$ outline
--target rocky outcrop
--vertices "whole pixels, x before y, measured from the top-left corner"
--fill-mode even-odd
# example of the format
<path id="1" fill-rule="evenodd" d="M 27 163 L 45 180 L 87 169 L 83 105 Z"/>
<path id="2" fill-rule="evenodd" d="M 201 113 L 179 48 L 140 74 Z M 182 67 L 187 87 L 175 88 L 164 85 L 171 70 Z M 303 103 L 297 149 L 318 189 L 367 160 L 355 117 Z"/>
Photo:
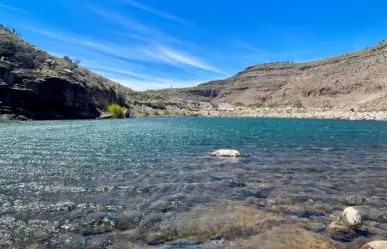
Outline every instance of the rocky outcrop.
<path id="1" fill-rule="evenodd" d="M 229 78 L 224 80 L 211 82 L 191 88 L 171 90 L 169 94 L 166 90 L 163 94 L 190 100 L 223 102 L 230 103 L 241 103 L 245 105 L 251 104 L 270 107 L 295 107 L 318 108 L 336 108 L 340 109 L 363 108 L 367 110 L 383 110 L 387 103 L 386 91 L 387 87 L 387 41 L 382 41 L 374 47 L 332 58 L 306 63 L 269 63 L 252 66 Z"/>
<path id="2" fill-rule="evenodd" d="M 30 45 L 11 33 L 5 28 L 0 28 L 0 102 L 2 103 L 0 109 L 0 114 L 12 114 L 16 116 L 25 116 L 30 119 L 86 119 L 95 118 L 100 116 L 100 111 L 110 104 L 116 103 L 126 107 L 126 93 L 131 92 L 131 90 L 98 75 L 70 61 L 57 58 Z M 11 46 L 11 51 L 3 49 L 8 46 Z"/>

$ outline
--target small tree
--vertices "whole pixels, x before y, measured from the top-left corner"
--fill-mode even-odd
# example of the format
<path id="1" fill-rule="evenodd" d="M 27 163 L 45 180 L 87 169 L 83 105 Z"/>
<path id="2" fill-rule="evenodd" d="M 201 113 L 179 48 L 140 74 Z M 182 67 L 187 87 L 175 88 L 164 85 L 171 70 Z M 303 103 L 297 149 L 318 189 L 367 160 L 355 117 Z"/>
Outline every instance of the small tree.
<path id="1" fill-rule="evenodd" d="M 63 59 L 67 62 L 71 64 L 73 63 L 72 58 L 71 60 L 69 56 L 64 56 Z"/>
<path id="2" fill-rule="evenodd" d="M 112 115 L 116 118 L 124 118 L 125 116 L 125 112 L 124 108 L 117 104 L 111 104 L 106 107 L 106 112 Z"/>
<path id="3" fill-rule="evenodd" d="M 20 35 L 17 31 L 16 29 L 10 29 L 11 34 L 15 37 L 20 37 Z"/>

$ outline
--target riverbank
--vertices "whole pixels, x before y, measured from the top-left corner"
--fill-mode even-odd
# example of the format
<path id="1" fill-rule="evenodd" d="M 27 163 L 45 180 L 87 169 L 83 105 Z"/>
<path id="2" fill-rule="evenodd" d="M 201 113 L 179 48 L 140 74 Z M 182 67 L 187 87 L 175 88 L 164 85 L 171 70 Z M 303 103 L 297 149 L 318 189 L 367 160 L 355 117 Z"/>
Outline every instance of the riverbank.
<path id="1" fill-rule="evenodd" d="M 199 110 L 185 109 L 178 109 L 154 110 L 150 109 L 139 114 L 131 115 L 128 113 L 127 117 L 133 118 L 154 117 L 238 117 L 261 118 L 284 118 L 307 119 L 327 119 L 350 120 L 370 120 L 387 121 L 387 111 L 353 111 L 338 109 L 316 109 L 280 108 L 259 108 L 255 109 L 251 108 L 237 108 L 232 108 L 220 110 L 218 109 L 203 109 Z M 0 115 L 0 121 L 27 121 L 30 120 L 23 116 L 19 116 L 11 114 Z M 110 119 L 115 118 L 111 115 L 103 115 L 96 119 Z"/>
<path id="2" fill-rule="evenodd" d="M 355 120 L 376 120 L 387 121 L 387 111 L 353 111 L 334 109 L 309 109 L 287 108 L 259 108 L 255 109 L 247 108 L 239 108 L 232 110 L 207 110 L 193 111 L 189 113 L 189 116 L 221 117 L 242 117 L 277 118 L 288 118 L 311 119 L 332 119 Z"/>
<path id="3" fill-rule="evenodd" d="M 134 110 L 134 114 L 141 114 L 137 117 L 150 116 L 160 116 L 165 117 L 172 116 L 193 116 L 216 117 L 246 117 L 269 118 L 289 118 L 312 119 L 332 119 L 355 120 L 387 120 L 387 111 L 383 110 L 355 109 L 347 108 L 343 109 L 333 108 L 306 108 L 284 107 L 257 107 L 239 106 L 226 103 L 195 102 L 176 99 L 166 103 L 164 110 L 155 110 L 143 105 Z"/>

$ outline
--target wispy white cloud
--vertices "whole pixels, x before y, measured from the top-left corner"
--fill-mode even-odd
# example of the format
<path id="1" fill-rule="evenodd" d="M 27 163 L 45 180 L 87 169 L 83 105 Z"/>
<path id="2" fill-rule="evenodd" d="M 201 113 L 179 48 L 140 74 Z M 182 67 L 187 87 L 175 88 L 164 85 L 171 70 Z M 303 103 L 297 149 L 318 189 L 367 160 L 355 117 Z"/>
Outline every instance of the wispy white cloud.
<path id="1" fill-rule="evenodd" d="M 126 59 L 138 61 L 154 62 L 161 63 L 165 63 L 178 66 L 179 62 L 175 60 L 169 58 L 157 49 L 149 46 L 133 45 L 129 47 L 103 42 L 98 41 L 73 34 L 64 32 L 48 30 L 41 28 L 37 28 L 32 26 L 22 25 L 24 28 L 34 32 L 38 34 L 64 43 L 68 43 L 74 45 L 81 46 L 114 56 Z"/>
<path id="2" fill-rule="evenodd" d="M 139 33 L 142 35 L 134 34 L 124 34 L 132 37 L 138 40 L 145 41 L 149 44 L 136 49 L 141 51 L 141 58 L 136 57 L 132 57 L 128 59 L 140 59 L 151 58 L 154 60 L 178 66 L 189 66 L 194 67 L 224 75 L 225 73 L 218 69 L 189 54 L 188 52 L 180 51 L 163 44 L 172 41 L 177 41 L 179 40 L 156 29 L 149 27 L 134 20 L 124 17 L 118 13 L 101 9 L 94 6 L 89 6 L 90 9 L 96 13 L 120 25 L 125 27 L 130 31 Z M 104 48 L 112 53 L 118 49 Z M 126 53 L 120 52 L 121 56 Z M 133 54 L 133 47 L 130 52 Z"/>
<path id="3" fill-rule="evenodd" d="M 33 43 L 55 55 L 62 57 L 66 55 L 82 61 L 82 65 L 113 80 L 137 90 L 155 89 L 173 87 L 183 87 L 195 85 L 219 77 L 225 73 L 202 58 L 195 55 L 185 47 L 181 50 L 182 44 L 176 38 L 157 29 L 108 10 L 93 7 L 94 12 L 125 28 L 118 30 L 116 35 L 127 36 L 132 39 L 118 39 L 109 35 L 109 40 L 103 37 L 97 39 L 91 34 L 77 34 L 53 28 L 25 17 L 15 16 L 9 22 L 15 23 L 14 27 L 35 39 Z M 116 28 L 113 23 L 112 31 Z"/>
<path id="4" fill-rule="evenodd" d="M 301 50 L 295 51 L 280 51 L 272 52 L 265 50 L 261 49 L 258 47 L 247 42 L 239 40 L 232 40 L 231 43 L 234 46 L 239 48 L 238 54 L 233 56 L 234 58 L 236 57 L 240 58 L 240 60 L 250 64 L 262 63 L 278 61 L 301 61 L 300 59 L 302 55 L 312 51 Z"/>
<path id="5" fill-rule="evenodd" d="M 168 75 L 157 76 L 162 74 L 162 72 L 158 72 L 156 69 L 149 68 L 135 64 L 129 64 L 125 62 L 121 62 L 108 59 L 109 64 L 113 62 L 114 67 L 110 67 L 103 65 L 96 61 L 83 61 L 83 64 L 87 65 L 87 67 L 95 72 L 113 80 L 117 82 L 139 91 L 153 89 L 160 89 L 172 87 L 184 87 L 193 86 L 205 82 L 209 81 L 206 77 L 195 77 L 195 79 L 181 79 L 166 77 Z M 191 78 L 187 76 L 186 78 Z"/>
<path id="6" fill-rule="evenodd" d="M 79 54 L 75 49 L 71 54 L 65 52 L 49 51 L 50 53 L 59 57 L 66 55 L 70 56 L 72 58 L 82 58 L 81 61 L 82 66 L 86 67 L 94 72 L 130 88 L 134 90 L 140 91 L 154 89 L 162 89 L 172 87 L 186 87 L 196 85 L 208 81 L 206 78 L 199 77 L 195 77 L 195 79 L 184 80 L 172 78 L 170 75 L 163 75 L 163 73 L 153 68 L 149 68 L 145 66 L 134 63 L 130 63 L 104 55 L 90 53 L 85 57 L 83 53 Z M 186 78 L 193 78 L 188 74 Z"/>
<path id="7" fill-rule="evenodd" d="M 138 34 L 128 33 L 130 32 L 125 32 L 110 30 L 105 30 L 105 32 L 110 34 L 126 38 L 130 38 L 132 40 L 145 43 L 153 43 L 153 41 L 150 41 L 150 39 L 144 36 Z"/>
<path id="8" fill-rule="evenodd" d="M 222 75 L 226 75 L 226 73 L 214 67 L 191 55 L 168 48 L 162 47 L 160 49 L 164 55 L 170 59 L 179 63 L 191 66 L 209 71 L 215 72 Z"/>
<path id="9" fill-rule="evenodd" d="M 134 0 L 116 0 L 118 1 L 129 5 L 135 8 L 151 13 L 160 17 L 174 21 L 182 24 L 186 25 L 190 22 L 188 22 L 169 13 L 147 6 L 138 2 Z"/>
<path id="10" fill-rule="evenodd" d="M 95 13 L 121 26 L 125 28 L 130 31 L 138 33 L 143 35 L 142 39 L 146 38 L 150 42 L 154 42 L 160 40 L 160 39 L 166 42 L 171 42 L 180 43 L 182 42 L 174 37 L 170 36 L 159 30 L 155 28 L 152 28 L 141 23 L 135 20 L 123 16 L 119 13 L 113 11 L 102 9 L 93 5 L 88 5 L 89 9 Z"/>
<path id="11" fill-rule="evenodd" d="M 3 9 L 12 11 L 25 14 L 28 14 L 29 12 L 23 9 L 18 8 L 4 4 L 0 3 L 0 9 Z"/>

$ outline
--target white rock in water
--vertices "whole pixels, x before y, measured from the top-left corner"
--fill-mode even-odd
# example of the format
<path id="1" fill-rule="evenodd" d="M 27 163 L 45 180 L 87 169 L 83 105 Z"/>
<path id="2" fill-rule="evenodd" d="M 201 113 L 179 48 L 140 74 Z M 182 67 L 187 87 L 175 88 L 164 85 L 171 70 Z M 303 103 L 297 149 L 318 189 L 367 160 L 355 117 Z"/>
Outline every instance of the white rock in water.
<path id="1" fill-rule="evenodd" d="M 373 241 L 371 242 L 370 242 L 361 247 L 361 249 L 386 249 L 387 247 L 387 241 Z"/>
<path id="2" fill-rule="evenodd" d="M 358 229 L 360 226 L 362 222 L 362 221 L 361 217 L 359 213 L 356 209 L 352 207 L 347 207 L 349 208 L 344 209 L 339 219 L 339 222 L 343 222 L 345 224 L 349 227 L 353 229 Z"/>
<path id="3" fill-rule="evenodd" d="M 227 149 L 221 149 L 208 154 L 211 156 L 222 157 L 241 157 L 242 155 L 239 151 L 235 150 Z"/>

